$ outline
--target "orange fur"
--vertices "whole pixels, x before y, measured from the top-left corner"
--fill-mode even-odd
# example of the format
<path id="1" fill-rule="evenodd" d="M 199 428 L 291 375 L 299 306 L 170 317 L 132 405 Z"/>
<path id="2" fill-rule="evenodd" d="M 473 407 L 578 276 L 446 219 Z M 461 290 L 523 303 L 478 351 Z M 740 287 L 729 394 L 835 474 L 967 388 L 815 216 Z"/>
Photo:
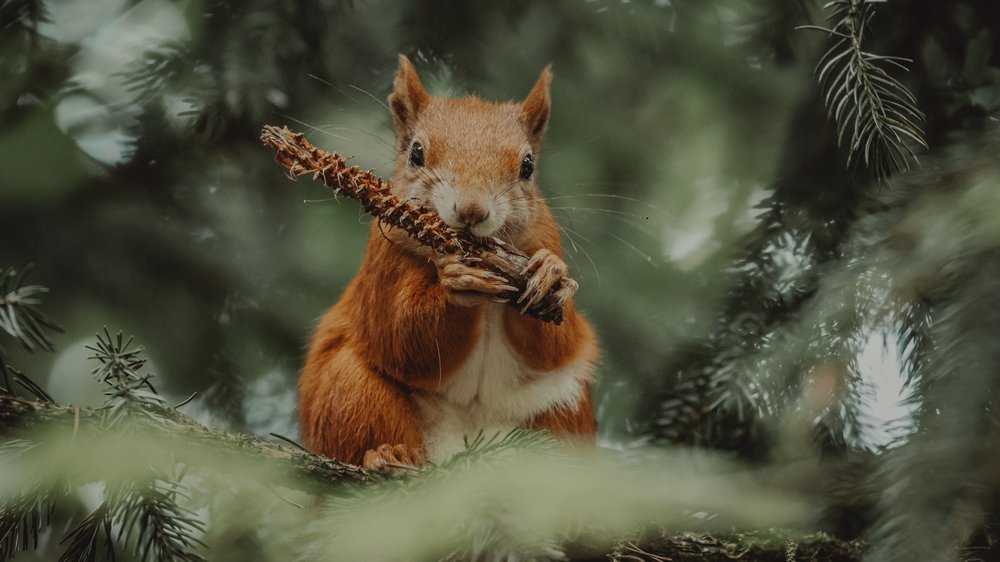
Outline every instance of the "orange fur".
<path id="1" fill-rule="evenodd" d="M 540 321 L 532 317 L 520 314 L 512 307 L 508 307 L 504 316 L 505 332 L 511 345 L 528 366 L 536 370 L 551 371 L 563 366 L 582 353 L 587 353 L 592 361 L 596 361 L 597 350 L 595 337 L 589 324 L 576 312 L 574 304 L 570 299 L 563 308 L 564 322 L 559 325 Z M 542 248 L 547 248 L 562 257 L 562 249 L 557 227 L 549 208 L 539 200 L 534 211 L 535 221 L 531 229 L 532 236 L 522 243 L 521 249 L 530 255 Z"/>
<path id="2" fill-rule="evenodd" d="M 558 436 L 568 438 L 576 441 L 594 443 L 596 431 L 596 422 L 593 412 L 589 389 L 584 385 L 582 397 L 573 408 L 556 408 L 540 414 L 533 419 L 530 426 L 532 429 L 547 430 Z"/>
<path id="3" fill-rule="evenodd" d="M 303 438 L 312 450 L 350 463 L 361 463 L 367 452 L 387 443 L 422 450 L 425 437 L 418 397 L 436 391 L 462 368 L 484 330 L 483 295 L 459 298 L 442 285 L 439 271 L 426 248 L 419 247 L 396 230 L 376 223 L 371 228 L 364 259 L 357 274 L 336 304 L 325 314 L 314 333 L 299 384 L 299 409 Z M 408 60 L 401 57 L 390 105 L 398 142 L 393 187 L 403 198 L 417 198 L 434 206 L 447 222 L 462 216 L 462 207 L 478 206 L 498 215 L 505 213 L 503 226 L 497 232 L 529 254 L 545 248 L 562 257 L 558 229 L 533 180 L 517 179 L 525 153 L 537 155 L 549 112 L 549 72 L 546 68 L 523 104 L 494 104 L 474 97 L 459 99 L 437 98 L 427 95 Z M 564 309 L 564 322 L 558 326 L 519 314 L 512 306 L 503 313 L 503 333 L 507 344 L 526 368 L 544 375 L 582 358 L 589 369 L 598 356 L 593 328 L 576 312 L 571 299 Z M 574 408 L 556 407 L 525 420 L 523 425 L 592 438 L 596 432 L 585 376 Z M 414 141 L 426 147 L 426 168 L 408 165 L 408 154 Z M 447 182 L 449 199 L 441 199 L 441 181 Z"/>

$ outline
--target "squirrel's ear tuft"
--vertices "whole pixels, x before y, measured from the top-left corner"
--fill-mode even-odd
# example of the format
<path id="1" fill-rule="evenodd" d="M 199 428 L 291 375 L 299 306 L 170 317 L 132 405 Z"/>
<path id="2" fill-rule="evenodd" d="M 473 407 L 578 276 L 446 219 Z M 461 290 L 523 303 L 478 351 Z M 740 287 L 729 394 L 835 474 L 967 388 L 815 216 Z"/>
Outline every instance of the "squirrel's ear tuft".
<path id="1" fill-rule="evenodd" d="M 522 117 L 528 129 L 532 142 L 539 142 L 545 131 L 549 116 L 550 106 L 549 86 L 551 81 L 551 65 L 549 65 L 543 71 L 522 104 Z"/>
<path id="2" fill-rule="evenodd" d="M 397 132 L 402 132 L 408 130 L 421 110 L 425 108 L 429 100 L 429 96 L 425 90 L 410 60 L 404 55 L 400 54 L 397 71 L 393 83 L 393 91 L 388 98 L 389 106 Z"/>

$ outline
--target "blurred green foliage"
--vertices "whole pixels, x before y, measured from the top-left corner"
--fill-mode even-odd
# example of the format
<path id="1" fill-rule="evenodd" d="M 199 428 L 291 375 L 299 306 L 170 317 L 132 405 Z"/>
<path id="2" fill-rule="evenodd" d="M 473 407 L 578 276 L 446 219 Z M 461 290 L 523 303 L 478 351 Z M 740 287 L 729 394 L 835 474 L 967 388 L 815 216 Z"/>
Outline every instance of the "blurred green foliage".
<path id="1" fill-rule="evenodd" d="M 542 186 L 561 223 L 582 306 L 597 326 L 605 349 L 597 394 L 606 433 L 626 435 L 637 397 L 662 376 L 663 359 L 711 314 L 713 296 L 724 288 L 719 259 L 751 223 L 748 209 L 768 183 L 796 93 L 813 81 L 808 70 L 748 64 L 748 50 L 738 40 L 733 10 L 609 3 L 484 3 L 447 11 L 428 1 L 409 4 L 314 2 L 232 4 L 224 2 L 108 2 L 86 10 L 61 2 L 41 3 L 39 19 L 12 20 L 2 59 L 24 61 L 4 94 L 0 160 L 2 192 L 0 253 L 8 264 L 37 263 L 36 275 L 53 289 L 47 303 L 68 329 L 57 345 L 63 351 L 104 325 L 127 327 L 146 343 L 167 392 L 178 397 L 200 390 L 223 417 L 241 427 L 247 415 L 240 400 L 246 386 L 276 371 L 291 388 L 313 320 L 334 301 L 359 264 L 368 220 L 350 203 L 328 201 L 328 193 L 309 184 L 288 184 L 255 139 L 262 123 L 284 124 L 308 132 L 315 141 L 387 176 L 391 171 L 391 126 L 384 104 L 399 51 L 414 56 L 432 91 L 453 96 L 473 92 L 491 99 L 522 98 L 544 64 L 554 64 L 553 115 L 539 170 Z M 41 382 L 52 369 L 52 356 L 17 357 Z M 70 384 L 53 371 L 50 386 Z"/>
<path id="2" fill-rule="evenodd" d="M 261 124 L 283 124 L 308 133 L 314 142 L 388 176 L 392 160 L 391 124 L 384 104 L 399 52 L 410 55 L 433 93 L 507 100 L 522 97 L 545 64 L 554 65 L 553 112 L 539 165 L 540 183 L 561 226 L 580 306 L 599 330 L 603 354 L 594 396 L 605 445 L 644 440 L 714 449 L 771 468 L 806 498 L 821 498 L 824 529 L 873 539 L 875 560 L 949 559 L 952 543 L 995 545 L 992 469 L 996 444 L 998 247 L 997 115 L 1000 110 L 1000 7 L 992 0 L 833 1 L 827 8 L 808 0 L 510 2 L 392 2 L 172 0 L 0 0 L 0 225 L 0 268 L 36 263 L 31 280 L 51 288 L 44 306 L 67 330 L 53 339 L 56 355 L 8 349 L 0 353 L 64 403 L 100 405 L 82 347 L 102 325 L 124 328 L 146 344 L 160 392 L 174 402 L 198 391 L 187 412 L 235 429 L 294 435 L 294 382 L 312 324 L 352 277 L 361 258 L 368 219 L 314 184 L 289 184 L 256 139 Z M 854 41 L 795 27 L 823 24 L 826 12 L 864 11 L 863 60 L 883 65 L 887 56 L 907 58 L 908 73 L 887 63 L 887 100 L 913 93 L 919 113 L 901 129 L 921 128 L 929 149 L 915 152 L 922 166 L 907 174 L 891 175 L 906 166 L 866 164 L 857 145 L 837 143 L 838 115 L 827 99 L 859 104 L 858 97 L 817 85 L 816 63 Z M 885 385 L 906 396 L 904 408 L 880 413 L 876 396 Z M 864 84 L 864 64 L 844 65 L 859 81 L 835 79 L 826 86 Z"/>

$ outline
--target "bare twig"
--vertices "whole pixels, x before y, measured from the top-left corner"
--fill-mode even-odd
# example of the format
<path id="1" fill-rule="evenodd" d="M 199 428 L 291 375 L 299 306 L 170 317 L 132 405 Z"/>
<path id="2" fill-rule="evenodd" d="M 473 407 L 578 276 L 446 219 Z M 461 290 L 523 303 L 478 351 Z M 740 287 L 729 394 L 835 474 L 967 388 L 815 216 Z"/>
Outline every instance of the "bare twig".
<path id="1" fill-rule="evenodd" d="M 478 238 L 465 231 L 451 228 L 431 208 L 402 201 L 391 193 L 389 184 L 369 171 L 363 171 L 357 166 L 349 167 L 341 156 L 316 148 L 301 133 L 269 125 L 264 127 L 261 136 L 262 143 L 276 150 L 276 162 L 286 169 L 290 179 L 309 174 L 333 189 L 335 193 L 347 196 L 360 202 L 364 210 L 388 225 L 398 228 L 417 241 L 441 253 L 458 254 L 479 262 L 504 276 L 517 291 L 497 295 L 515 307 L 519 296 L 525 292 L 528 280 L 524 273 L 530 257 L 511 245 L 496 238 Z M 552 288 L 539 303 L 521 311 L 543 321 L 561 323 L 563 316 L 563 306 L 576 289 L 576 282 L 566 276 Z"/>

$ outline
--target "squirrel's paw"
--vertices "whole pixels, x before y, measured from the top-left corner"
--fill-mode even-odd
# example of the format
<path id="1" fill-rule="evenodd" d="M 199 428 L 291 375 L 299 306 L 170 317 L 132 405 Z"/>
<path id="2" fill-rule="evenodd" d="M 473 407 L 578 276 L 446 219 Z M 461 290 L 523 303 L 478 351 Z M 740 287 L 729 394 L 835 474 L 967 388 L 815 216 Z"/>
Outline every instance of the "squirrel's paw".
<path id="1" fill-rule="evenodd" d="M 523 271 L 521 275 L 530 275 L 524 291 L 516 303 L 523 305 L 521 309 L 522 313 L 540 303 L 545 296 L 550 290 L 564 279 L 567 279 L 558 290 L 557 296 L 560 306 L 576 292 L 577 283 L 567 277 L 568 268 L 561 258 L 549 250 L 544 248 L 537 250 Z"/>
<path id="2" fill-rule="evenodd" d="M 364 469 L 381 470 L 389 470 L 408 467 L 416 467 L 425 463 L 425 458 L 422 450 L 399 444 L 395 446 L 384 444 L 368 451 L 364 454 L 362 465 Z"/>
<path id="3" fill-rule="evenodd" d="M 437 267 L 440 283 L 446 289 L 448 302 L 460 306 L 473 306 L 488 302 L 507 303 L 506 299 L 500 297 L 501 294 L 516 291 L 504 277 L 494 272 L 468 265 L 460 256 L 449 254 L 437 255 L 434 261 Z"/>

